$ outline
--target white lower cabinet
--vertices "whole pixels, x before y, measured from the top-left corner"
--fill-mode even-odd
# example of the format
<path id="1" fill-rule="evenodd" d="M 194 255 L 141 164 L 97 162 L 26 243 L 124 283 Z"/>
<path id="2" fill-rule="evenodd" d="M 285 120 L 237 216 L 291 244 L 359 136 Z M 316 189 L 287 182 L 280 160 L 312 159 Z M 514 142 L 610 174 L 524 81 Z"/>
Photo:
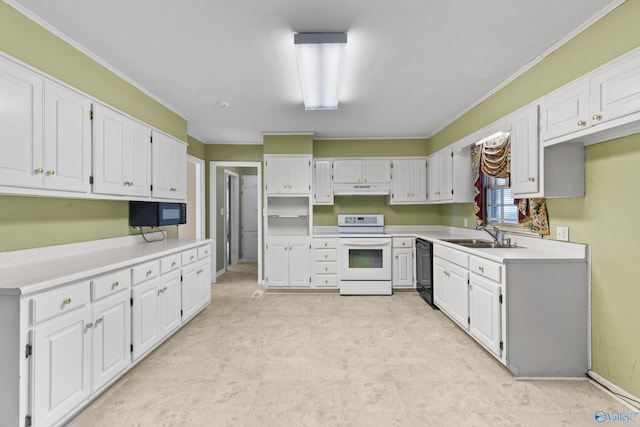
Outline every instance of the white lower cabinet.
<path id="1" fill-rule="evenodd" d="M 182 285 L 181 292 L 182 318 L 183 322 L 192 317 L 197 311 L 198 306 L 196 300 L 197 289 L 198 283 L 196 274 L 197 264 L 192 264 L 182 268 Z"/>
<path id="2" fill-rule="evenodd" d="M 338 275 L 337 246 L 338 238 L 324 238 L 314 238 L 312 242 L 313 251 L 312 258 L 313 265 L 312 274 L 312 285 L 316 288 L 335 289 L 339 288 Z"/>
<path id="3" fill-rule="evenodd" d="M 311 249 L 310 238 L 306 237 L 272 237 L 267 244 L 266 251 L 267 268 L 266 281 L 267 287 L 309 287 L 311 279 L 309 262 Z"/>
<path id="4" fill-rule="evenodd" d="M 392 286 L 394 289 L 409 288 L 415 288 L 414 271 L 415 271 L 414 238 L 394 237 L 392 239 Z"/>
<path id="5" fill-rule="evenodd" d="M 91 331 L 89 326 L 92 322 L 92 310 L 88 306 L 56 318 L 32 329 L 31 334 L 32 351 L 31 384 L 32 419 L 37 420 L 37 426 L 48 426 L 57 423 L 70 412 L 89 398 L 91 391 Z"/>
<path id="6" fill-rule="evenodd" d="M 196 265 L 196 299 L 196 310 L 206 305 L 211 302 L 211 263 L 209 258 L 199 261 Z"/>
<path id="7" fill-rule="evenodd" d="M 92 364 L 92 384 L 91 389 L 92 393 L 98 391 L 129 366 L 131 359 L 130 347 L 131 337 L 131 320 L 130 297 L 129 292 L 121 292 L 113 296 L 100 301 L 94 304 L 92 309 L 93 337 Z"/>
<path id="8" fill-rule="evenodd" d="M 158 290 L 160 301 L 158 315 L 159 316 L 158 323 L 160 330 L 158 334 L 161 340 L 180 326 L 181 322 L 181 291 L 180 272 L 177 270 L 161 277 L 160 286 Z"/>
<path id="9" fill-rule="evenodd" d="M 502 317 L 501 312 L 502 288 L 500 284 L 484 278 L 477 274 L 471 272 L 470 277 L 470 332 L 472 336 L 482 343 L 485 347 L 498 356 L 501 356 L 502 346 Z"/>
<path id="10" fill-rule="evenodd" d="M 160 329 L 158 324 L 160 308 L 160 280 L 156 278 L 143 284 L 133 287 L 131 294 L 132 304 L 132 359 L 135 361 L 153 347 L 160 339 Z"/>

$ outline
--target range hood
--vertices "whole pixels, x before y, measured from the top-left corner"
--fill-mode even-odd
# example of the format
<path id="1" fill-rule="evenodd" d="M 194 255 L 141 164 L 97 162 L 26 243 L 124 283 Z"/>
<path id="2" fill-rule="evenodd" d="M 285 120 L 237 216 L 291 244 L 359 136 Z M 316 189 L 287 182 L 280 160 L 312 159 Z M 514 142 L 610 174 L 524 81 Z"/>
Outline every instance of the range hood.
<path id="1" fill-rule="evenodd" d="M 383 196 L 390 195 L 391 189 L 391 183 L 384 183 L 382 184 L 334 184 L 333 189 L 334 196 Z"/>

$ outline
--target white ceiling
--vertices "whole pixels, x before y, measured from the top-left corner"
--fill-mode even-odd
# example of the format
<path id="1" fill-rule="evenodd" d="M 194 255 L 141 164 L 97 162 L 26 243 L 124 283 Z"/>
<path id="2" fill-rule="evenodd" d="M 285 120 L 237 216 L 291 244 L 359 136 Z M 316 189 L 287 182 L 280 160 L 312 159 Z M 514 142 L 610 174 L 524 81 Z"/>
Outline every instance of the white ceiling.
<path id="1" fill-rule="evenodd" d="M 189 134 L 205 142 L 262 143 L 262 132 L 315 132 L 316 137 L 426 137 L 443 127 L 478 100 L 600 12 L 621 0 L 438 0 L 107 0 L 67 0 L 61 1 L 15 0 L 7 2 L 17 3 L 134 81 L 189 121 Z M 293 32 L 321 32 L 348 31 L 348 49 L 339 109 L 335 111 L 304 111 L 293 47 Z M 224 110 L 218 106 L 221 101 L 231 105 Z"/>

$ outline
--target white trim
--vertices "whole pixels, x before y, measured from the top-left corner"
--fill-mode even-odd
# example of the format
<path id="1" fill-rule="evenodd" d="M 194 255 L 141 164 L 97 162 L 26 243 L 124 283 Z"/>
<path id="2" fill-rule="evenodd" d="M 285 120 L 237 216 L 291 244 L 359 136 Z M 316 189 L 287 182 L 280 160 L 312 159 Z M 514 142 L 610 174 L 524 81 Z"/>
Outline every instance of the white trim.
<path id="1" fill-rule="evenodd" d="M 633 395 L 621 388 L 592 370 L 587 371 L 587 375 L 595 381 L 599 385 L 605 388 L 605 391 L 625 404 L 631 408 L 636 409 L 640 409 L 640 403 L 637 402 L 640 401 L 640 398 Z M 631 400 L 633 402 L 629 402 L 627 399 Z"/>
<path id="2" fill-rule="evenodd" d="M 215 189 L 216 191 L 216 175 L 217 167 L 252 167 L 257 168 L 258 183 L 257 208 L 260 216 L 262 213 L 262 199 L 261 195 L 262 183 L 262 162 L 240 161 L 209 161 L 210 178 L 209 182 L 210 208 L 210 215 L 209 219 L 210 229 L 210 239 L 216 242 L 216 235 L 217 207 Z M 258 220 L 258 283 L 263 284 L 263 237 L 262 220 Z M 222 274 L 218 270 L 217 275 Z M 215 268 L 211 271 L 216 271 Z"/>
<path id="3" fill-rule="evenodd" d="M 429 139 L 446 128 L 471 110 L 492 96 L 519 77 L 528 71 L 552 53 L 560 48 L 586 29 L 626 1 L 627 0 L 616 0 L 592 16 L 564 37 L 530 61 L 524 66 L 506 79 L 493 88 L 480 98 L 456 115 L 448 122 L 433 132 L 428 137 Z"/>
<path id="4" fill-rule="evenodd" d="M 227 223 L 225 214 L 224 233 L 224 269 L 227 270 L 229 265 L 237 262 L 239 241 L 237 233 L 239 226 L 239 204 L 238 200 L 239 186 L 239 181 L 240 175 L 234 172 L 224 169 L 223 173 L 225 182 L 224 189 L 224 206 L 225 212 L 232 212 Z M 231 252 L 227 254 L 227 244 L 232 248 Z M 233 187 L 231 191 L 227 185 L 227 178 L 229 181 L 229 185 Z M 229 230 L 229 225 L 234 225 L 233 229 Z M 226 203 L 229 200 L 230 205 Z"/>
<path id="5" fill-rule="evenodd" d="M 113 73 L 145 94 L 187 121 L 187 116 L 171 105 L 154 94 L 130 77 L 123 73 L 82 45 L 68 36 L 64 33 L 19 3 L 14 0 L 2 0 L 8 5 L 15 9 L 29 19 L 46 30 L 70 45 L 89 58 Z"/>
<path id="6" fill-rule="evenodd" d="M 209 145 L 263 145 L 263 141 L 253 141 L 255 142 L 247 141 L 212 141 L 210 142 L 203 142 L 204 144 Z M 196 135 L 190 133 L 191 137 L 195 137 Z"/>
<path id="7" fill-rule="evenodd" d="M 196 218 L 197 223 L 196 226 L 196 239 L 204 239 L 206 232 L 205 220 L 206 216 L 206 204 L 205 202 L 206 198 L 205 183 L 205 161 L 191 155 L 187 155 L 187 162 L 193 163 L 196 167 L 196 209 L 198 210 Z"/>
<path id="8" fill-rule="evenodd" d="M 264 136 L 314 136 L 316 132 L 310 131 L 299 131 L 301 132 L 294 131 L 283 131 L 279 132 L 275 131 L 265 131 L 260 133 Z"/>
<path id="9" fill-rule="evenodd" d="M 331 140 L 394 140 L 392 139 L 401 140 L 411 140 L 428 139 L 428 136 L 379 136 L 373 137 L 361 136 L 356 137 L 320 137 L 314 138 L 314 141 Z"/>

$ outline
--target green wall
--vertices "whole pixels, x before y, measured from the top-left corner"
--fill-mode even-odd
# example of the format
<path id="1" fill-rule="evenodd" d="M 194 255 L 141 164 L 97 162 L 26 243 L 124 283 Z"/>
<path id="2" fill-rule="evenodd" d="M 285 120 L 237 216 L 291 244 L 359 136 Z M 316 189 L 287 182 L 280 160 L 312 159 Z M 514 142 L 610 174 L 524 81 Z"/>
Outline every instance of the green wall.
<path id="1" fill-rule="evenodd" d="M 570 240 L 591 245 L 593 255 L 592 274 L 592 348 L 594 371 L 636 396 L 640 396 L 640 342 L 636 328 L 640 323 L 640 311 L 637 303 L 640 299 L 640 288 L 637 284 L 640 267 L 635 257 L 640 251 L 640 240 L 625 216 L 632 218 L 640 207 L 640 200 L 634 197 L 640 178 L 640 134 L 585 147 L 586 197 L 548 200 L 551 236 L 555 236 L 555 227 L 561 225 L 570 227 Z M 627 1 L 521 76 L 431 138 L 434 149 L 439 149 L 487 125 L 501 117 L 640 45 L 640 1 Z M 473 219 L 472 205 L 445 205 L 440 210 L 443 224 L 461 226 L 465 217 Z"/>
<path id="2" fill-rule="evenodd" d="M 4 2 L 0 2 L 0 50 L 118 109 L 182 140 L 187 141 L 187 121 L 159 103 L 73 47 L 27 18 Z M 12 250 L 122 236 L 132 233 L 128 225 L 128 203 L 124 201 L 83 200 L 40 197 L 0 195 L 0 251 Z M 169 237 L 177 237 L 177 227 L 167 227 Z"/>
<path id="3" fill-rule="evenodd" d="M 313 151 L 313 147 L 314 143 L 312 134 L 295 134 L 293 135 L 264 135 L 263 138 L 264 154 L 311 154 Z"/>
<path id="4" fill-rule="evenodd" d="M 371 139 L 373 140 L 361 139 L 356 140 L 348 139 L 344 140 L 333 139 L 329 140 L 315 140 L 313 146 L 313 153 L 314 157 L 374 157 L 407 156 L 426 156 L 430 154 L 429 147 L 429 140 L 425 139 Z"/>

